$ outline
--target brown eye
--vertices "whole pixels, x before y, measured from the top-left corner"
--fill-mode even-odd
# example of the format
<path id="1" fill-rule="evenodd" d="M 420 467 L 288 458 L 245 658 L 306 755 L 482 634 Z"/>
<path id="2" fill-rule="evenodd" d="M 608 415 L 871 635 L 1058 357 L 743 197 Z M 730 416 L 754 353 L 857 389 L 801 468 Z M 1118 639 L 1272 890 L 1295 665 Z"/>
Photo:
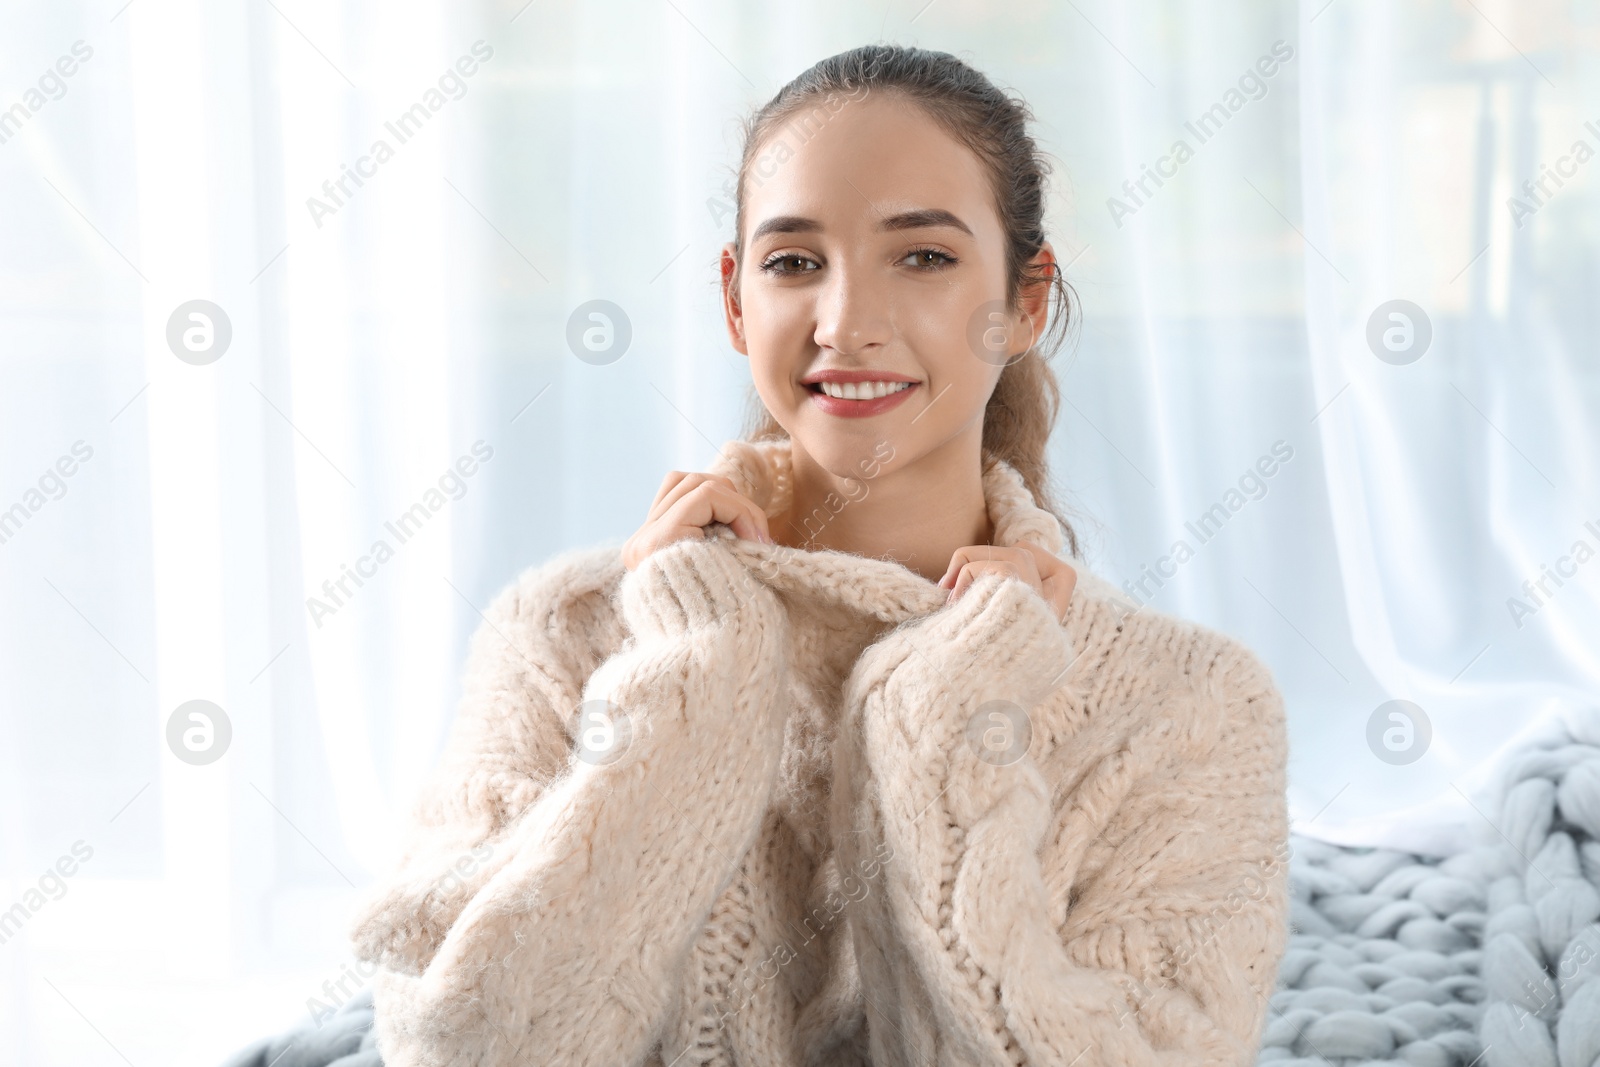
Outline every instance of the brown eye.
<path id="1" fill-rule="evenodd" d="M 770 258 L 761 265 L 761 270 L 773 274 L 795 274 L 812 272 L 808 270 L 793 270 L 787 269 L 787 264 L 804 264 L 809 263 L 815 265 L 815 261 L 807 257 L 796 254 L 780 254 Z"/>
<path id="2" fill-rule="evenodd" d="M 956 263 L 956 259 L 943 251 L 931 248 L 914 249 L 906 255 L 906 260 L 916 260 L 912 265 L 922 270 L 931 271 L 938 271 Z"/>

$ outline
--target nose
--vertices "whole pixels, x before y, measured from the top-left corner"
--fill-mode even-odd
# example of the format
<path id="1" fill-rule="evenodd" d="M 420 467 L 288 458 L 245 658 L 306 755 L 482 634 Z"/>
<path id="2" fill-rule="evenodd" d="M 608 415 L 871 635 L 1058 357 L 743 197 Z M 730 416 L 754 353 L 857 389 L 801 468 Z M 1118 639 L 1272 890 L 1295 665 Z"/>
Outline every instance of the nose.
<path id="1" fill-rule="evenodd" d="M 885 345 L 892 339 L 892 320 L 888 280 L 876 277 L 871 270 L 859 265 L 840 265 L 817 291 L 815 342 L 820 348 L 830 348 L 847 356 L 877 346 Z"/>

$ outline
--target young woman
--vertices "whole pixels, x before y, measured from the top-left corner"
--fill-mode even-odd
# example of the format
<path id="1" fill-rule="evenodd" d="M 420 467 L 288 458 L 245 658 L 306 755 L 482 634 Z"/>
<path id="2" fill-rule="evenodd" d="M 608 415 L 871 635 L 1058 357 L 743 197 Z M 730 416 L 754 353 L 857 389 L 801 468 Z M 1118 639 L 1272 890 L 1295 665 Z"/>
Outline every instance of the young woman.
<path id="1" fill-rule="evenodd" d="M 829 58 L 793 80 L 749 122 L 739 178 L 736 234 L 720 257 L 729 338 L 748 357 L 764 423 L 725 447 L 710 472 L 668 474 L 641 528 L 623 545 L 572 552 L 530 571 L 497 599 L 475 637 L 449 750 L 419 806 L 401 867 L 372 894 L 353 929 L 359 956 L 375 964 L 376 1042 L 389 1065 L 652 1065 L 1223 1065 L 1252 1063 L 1289 930 L 1283 705 L 1269 672 L 1245 646 L 1204 627 L 1131 606 L 1078 562 L 1074 532 L 1049 504 L 1045 451 L 1059 395 L 1045 359 L 1052 296 L 1055 341 L 1068 320 L 1068 292 L 1043 229 L 1047 171 L 1027 131 L 1028 109 L 950 54 L 874 45 Z"/>

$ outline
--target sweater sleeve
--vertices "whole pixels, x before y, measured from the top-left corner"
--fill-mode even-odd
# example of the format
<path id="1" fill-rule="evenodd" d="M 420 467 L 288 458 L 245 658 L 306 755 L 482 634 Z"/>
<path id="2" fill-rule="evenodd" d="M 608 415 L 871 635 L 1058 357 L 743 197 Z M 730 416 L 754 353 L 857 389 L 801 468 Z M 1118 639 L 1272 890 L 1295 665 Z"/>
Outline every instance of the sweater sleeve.
<path id="1" fill-rule="evenodd" d="M 462 694 L 442 757 L 425 782 L 405 828 L 399 860 L 360 900 L 350 934 L 357 956 L 407 974 L 421 974 L 464 904 L 505 861 L 504 835 L 528 806 L 566 770 L 573 744 L 566 720 L 580 703 L 584 682 L 598 661 L 586 646 L 602 636 L 591 632 L 598 622 L 593 608 L 608 584 L 606 559 L 577 553 L 551 561 L 519 579 L 494 599 L 470 641 L 462 678 Z"/>
<path id="2" fill-rule="evenodd" d="M 895 630 L 865 653 L 848 685 L 849 728 L 840 730 L 835 800 L 841 862 L 877 882 L 851 917 L 875 1063 L 1123 1067 L 1252 1065 L 1287 930 L 1287 867 L 1275 838 L 1287 842 L 1281 702 L 1264 670 L 1246 651 L 1244 674 L 1150 697 L 1161 716 L 1146 713 L 1150 734 L 1141 741 L 1107 745 L 1104 737 L 1056 723 L 1049 784 L 1028 750 L 1048 692 L 1072 663 L 1070 640 L 1047 603 L 1016 577 L 982 576 L 955 605 Z"/>
<path id="3" fill-rule="evenodd" d="M 464 904 L 420 975 L 384 968 L 373 978 L 379 1049 L 389 1067 L 536 1062 L 619 1065 L 643 1063 L 658 1040 L 693 941 L 755 839 L 777 771 L 784 718 L 782 695 L 787 617 L 772 591 L 757 583 L 727 547 L 712 541 L 681 541 L 658 551 L 622 579 L 619 596 L 630 639 L 586 679 L 581 698 L 613 705 L 613 723 L 602 758 L 584 758 L 581 743 L 567 769 L 508 827 L 492 871 Z"/>

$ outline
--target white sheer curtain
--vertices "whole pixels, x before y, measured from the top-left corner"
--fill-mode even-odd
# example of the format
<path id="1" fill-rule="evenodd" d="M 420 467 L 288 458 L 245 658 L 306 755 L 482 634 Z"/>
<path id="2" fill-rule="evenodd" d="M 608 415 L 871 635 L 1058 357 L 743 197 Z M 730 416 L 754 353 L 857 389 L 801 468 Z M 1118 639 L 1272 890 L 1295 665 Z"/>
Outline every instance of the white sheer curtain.
<path id="1" fill-rule="evenodd" d="M 1057 166 L 1050 234 L 1083 303 L 1075 344 L 1056 363 L 1067 399 L 1053 452 L 1091 567 L 1146 604 L 1239 636 L 1270 663 L 1290 706 L 1295 828 L 1336 841 L 1448 852 L 1493 829 L 1495 774 L 1507 747 L 1599 699 L 1596 287 L 1597 50 L 1593 30 L 1553 3 L 1070 4 L 1042 7 L 673 4 L 393 6 L 289 0 L 108 0 L 104 4 L 12 4 L 0 20 L 0 469 L 0 917 L 0 1028 L 21 1064 L 214 1063 L 234 1047 L 351 992 L 343 930 L 350 899 L 392 855 L 399 816 L 449 728 L 466 641 L 495 592 L 559 550 L 627 536 L 667 468 L 699 469 L 740 426 L 749 374 L 721 327 L 713 259 L 730 232 L 737 119 L 815 60 L 877 38 L 957 52 L 1029 100 Z M 622 307 L 633 337 L 623 357 L 602 366 L 578 359 L 566 343 L 569 316 L 597 298 Z M 197 698 L 222 707 L 232 735 L 214 763 L 187 763 L 167 740 L 173 712 Z M 167 338 L 175 310 L 201 299 L 223 310 L 232 340 L 213 362 L 180 360 Z M 1420 706 L 1430 733 L 1418 759 L 1383 747 L 1389 700 Z"/>
<path id="2" fill-rule="evenodd" d="M 1586 128 L 1597 72 L 1594 54 L 1553 6 L 1327 4 L 1319 0 L 1286 21 L 1242 7 L 1180 23 L 1107 18 L 1101 70 L 1117 112 L 1104 130 L 1082 130 L 1107 155 L 1070 169 L 1083 196 L 1073 220 L 1089 249 L 1076 269 L 1087 307 L 1085 343 L 1066 390 L 1074 402 L 1060 451 L 1089 511 L 1108 525 L 1101 547 L 1113 576 L 1137 576 L 1183 539 L 1195 550 L 1149 603 L 1237 634 L 1265 654 L 1288 696 L 1292 727 L 1291 799 L 1299 831 L 1350 844 L 1385 844 L 1443 855 L 1492 830 L 1496 775 L 1504 752 L 1562 715 L 1600 703 L 1596 574 L 1578 561 L 1600 549 L 1596 459 L 1600 452 L 1600 368 L 1592 338 L 1596 256 L 1593 182 L 1580 161 L 1600 148 L 1600 128 Z M 1420 705 L 1433 736 L 1411 763 L 1374 758 L 1367 721 L 1392 699 Z M 1191 525 L 1278 441 L 1294 455 L 1207 540 Z M 1141 206 L 1116 190 L 1181 139 L 1195 151 Z M 1401 299 L 1419 307 L 1412 352 L 1378 354 L 1368 334 L 1397 326 L 1384 309 Z M 1277 41 L 1295 50 L 1270 78 L 1236 80 Z M 1111 225 L 1084 203 L 1106 189 L 1136 209 Z M 1542 178 L 1541 163 L 1567 174 L 1532 197 L 1522 183 Z M 1545 565 L 1572 573 L 1529 593 Z M 1231 113 L 1196 129 L 1205 110 L 1220 101 Z"/>

